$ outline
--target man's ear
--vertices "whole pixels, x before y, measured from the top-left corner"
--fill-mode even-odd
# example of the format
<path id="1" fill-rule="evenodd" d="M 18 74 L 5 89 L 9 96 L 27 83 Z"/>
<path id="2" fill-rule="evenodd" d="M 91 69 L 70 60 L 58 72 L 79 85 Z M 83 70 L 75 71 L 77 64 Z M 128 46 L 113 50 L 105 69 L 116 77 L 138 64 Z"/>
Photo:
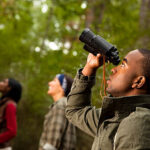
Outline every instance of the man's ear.
<path id="1" fill-rule="evenodd" d="M 143 87 L 146 82 L 146 80 L 145 76 L 138 76 L 134 81 L 132 85 L 132 88 L 137 88 L 138 89 Z"/>

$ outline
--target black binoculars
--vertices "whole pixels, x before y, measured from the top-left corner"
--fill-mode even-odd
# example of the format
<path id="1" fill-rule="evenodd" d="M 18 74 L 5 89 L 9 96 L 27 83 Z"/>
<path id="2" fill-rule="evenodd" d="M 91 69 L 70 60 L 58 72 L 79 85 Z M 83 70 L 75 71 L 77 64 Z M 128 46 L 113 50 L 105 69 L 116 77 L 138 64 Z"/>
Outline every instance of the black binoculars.
<path id="1" fill-rule="evenodd" d="M 106 56 L 106 62 L 108 61 L 114 64 L 114 65 L 118 65 L 120 61 L 119 57 L 119 53 L 115 47 L 111 44 L 109 43 L 101 37 L 99 35 L 95 35 L 92 31 L 89 30 L 91 29 L 86 28 L 81 34 L 79 38 L 79 40 L 85 44 L 83 48 L 87 51 L 95 55 L 99 54 L 98 53 L 102 54 Z"/>

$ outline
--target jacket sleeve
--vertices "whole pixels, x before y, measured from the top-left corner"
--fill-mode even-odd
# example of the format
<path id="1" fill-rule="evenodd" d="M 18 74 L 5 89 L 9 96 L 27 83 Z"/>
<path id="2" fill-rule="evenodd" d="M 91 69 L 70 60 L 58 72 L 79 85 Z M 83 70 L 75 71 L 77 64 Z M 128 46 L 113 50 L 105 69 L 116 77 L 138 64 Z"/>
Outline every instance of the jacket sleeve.
<path id="1" fill-rule="evenodd" d="M 74 80 L 71 91 L 68 96 L 67 108 L 66 109 L 66 116 L 70 122 L 88 134 L 92 136 L 95 136 L 97 132 L 97 130 L 98 122 L 101 110 L 91 106 L 91 89 L 95 82 L 95 76 L 84 76 L 80 73 L 81 71 L 80 69 Z"/>
<path id="2" fill-rule="evenodd" d="M 124 119 L 119 126 L 118 130 L 115 136 L 114 143 L 114 150 L 126 150 L 124 149 L 133 150 L 150 150 L 150 110 L 149 110 L 145 108 L 137 108 L 137 111 L 133 112 L 130 116 Z M 144 112 L 147 111 L 147 113 Z"/>

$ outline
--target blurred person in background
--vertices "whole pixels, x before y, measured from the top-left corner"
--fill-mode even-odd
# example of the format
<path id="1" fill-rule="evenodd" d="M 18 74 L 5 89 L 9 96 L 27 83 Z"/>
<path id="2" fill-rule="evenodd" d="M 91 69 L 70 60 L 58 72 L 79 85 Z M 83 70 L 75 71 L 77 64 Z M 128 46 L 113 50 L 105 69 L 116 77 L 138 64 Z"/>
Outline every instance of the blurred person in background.
<path id="1" fill-rule="evenodd" d="M 11 144 L 10 141 L 16 136 L 17 132 L 17 128 L 16 111 L 17 103 L 18 103 L 21 97 L 22 89 L 22 87 L 20 83 L 14 79 L 10 78 L 8 78 L 1 81 L 0 82 L 0 91 L 2 95 L 1 94 L 0 101 L 0 150 L 12 150 Z"/>
<path id="2" fill-rule="evenodd" d="M 73 79 L 68 76 L 64 74 L 57 74 L 55 78 L 47 84 L 49 85 L 48 94 L 49 95 L 53 98 L 54 103 L 49 107 L 49 112 L 46 114 L 44 124 L 43 131 L 40 139 L 39 150 L 75 150 L 76 140 L 76 130 L 74 126 L 70 123 L 68 121 L 65 116 L 65 110 L 67 102 L 67 98 L 66 98 L 70 91 L 72 85 Z"/>

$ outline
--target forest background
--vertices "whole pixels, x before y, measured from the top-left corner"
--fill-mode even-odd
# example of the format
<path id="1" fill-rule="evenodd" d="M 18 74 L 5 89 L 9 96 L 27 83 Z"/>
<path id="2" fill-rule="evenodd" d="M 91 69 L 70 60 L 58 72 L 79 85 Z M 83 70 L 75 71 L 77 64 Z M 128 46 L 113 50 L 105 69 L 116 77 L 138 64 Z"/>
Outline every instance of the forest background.
<path id="1" fill-rule="evenodd" d="M 84 66 L 88 53 L 83 50 L 83 44 L 78 40 L 79 36 L 84 29 L 88 27 L 94 32 L 98 34 L 117 47 L 121 58 L 129 51 L 138 48 L 143 48 L 150 49 L 150 0 L 0 0 L 0 76 L 0 80 L 5 78 L 12 77 L 20 81 L 23 86 L 23 93 L 22 98 L 18 106 L 18 135 L 13 141 L 14 150 L 37 150 L 42 129 L 44 116 L 48 110 L 48 106 L 52 103 L 52 99 L 47 95 L 48 85 L 48 81 L 52 80 L 57 73 L 66 73 L 73 77 L 74 77 L 78 69 Z M 100 107 L 102 102 L 98 91 L 103 90 L 100 85 L 102 80 L 102 69 L 99 69 L 97 76 L 97 81 L 93 91 L 92 102 L 96 107 Z M 78 131 L 78 137 L 77 150 L 87 150 L 91 148 L 92 138 Z M 106 68 L 106 74 L 108 75 L 112 66 L 110 63 Z"/>

